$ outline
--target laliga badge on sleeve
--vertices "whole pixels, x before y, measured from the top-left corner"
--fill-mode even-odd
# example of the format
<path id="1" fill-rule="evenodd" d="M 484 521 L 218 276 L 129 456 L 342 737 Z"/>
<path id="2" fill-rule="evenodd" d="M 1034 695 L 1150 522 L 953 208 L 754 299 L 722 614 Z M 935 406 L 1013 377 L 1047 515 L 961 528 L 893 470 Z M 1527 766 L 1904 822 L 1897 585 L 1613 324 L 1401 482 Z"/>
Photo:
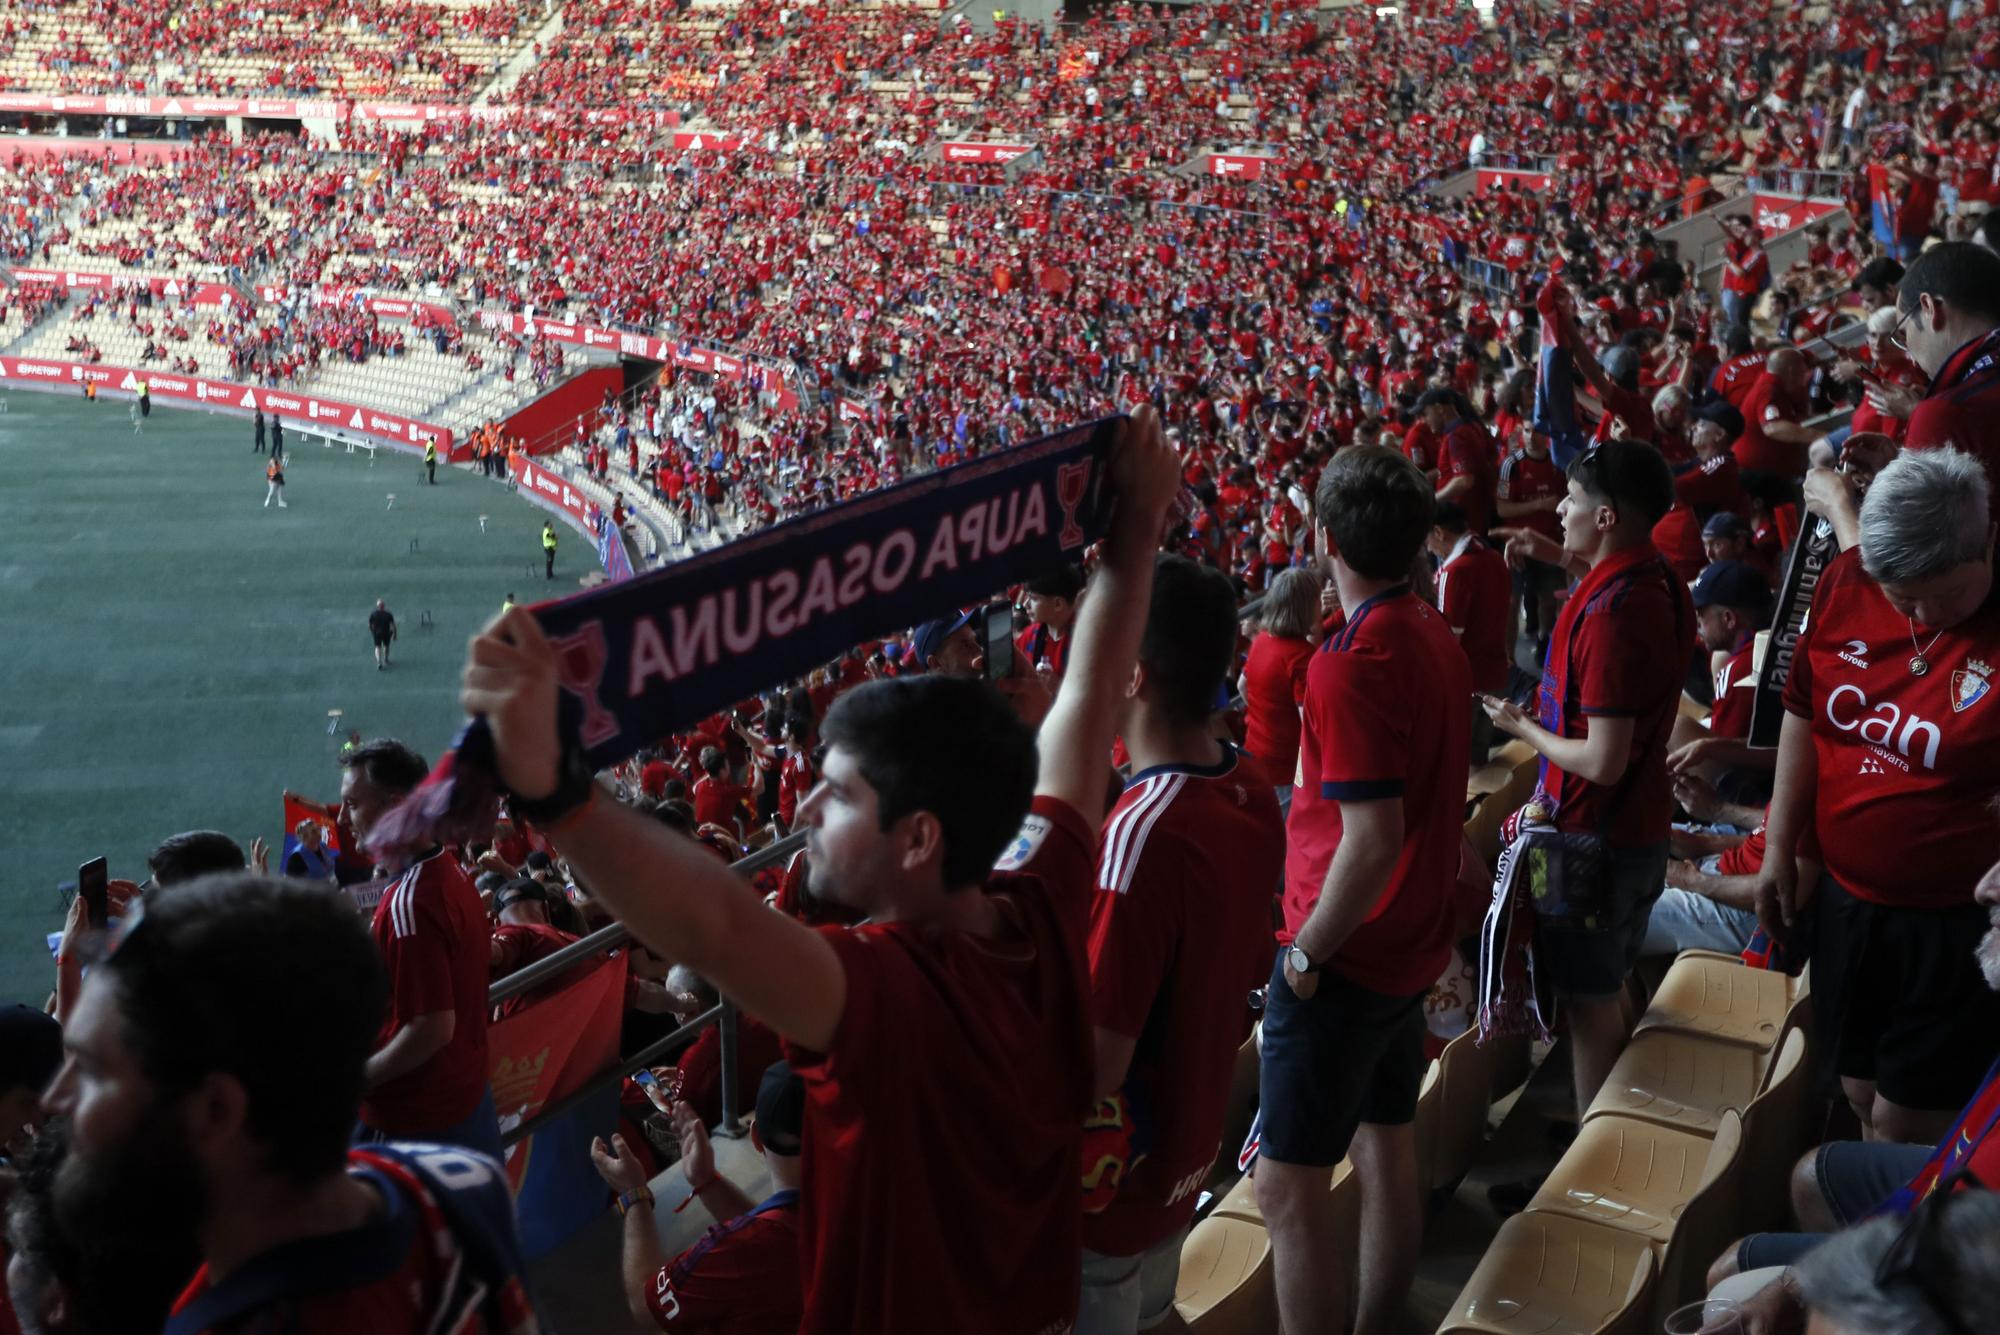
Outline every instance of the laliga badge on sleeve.
<path id="1" fill-rule="evenodd" d="M 1030 814 L 1024 820 L 1019 832 L 993 865 L 996 872 L 1017 872 L 1023 870 L 1035 857 L 1052 828 L 1051 822 L 1041 815 Z"/>

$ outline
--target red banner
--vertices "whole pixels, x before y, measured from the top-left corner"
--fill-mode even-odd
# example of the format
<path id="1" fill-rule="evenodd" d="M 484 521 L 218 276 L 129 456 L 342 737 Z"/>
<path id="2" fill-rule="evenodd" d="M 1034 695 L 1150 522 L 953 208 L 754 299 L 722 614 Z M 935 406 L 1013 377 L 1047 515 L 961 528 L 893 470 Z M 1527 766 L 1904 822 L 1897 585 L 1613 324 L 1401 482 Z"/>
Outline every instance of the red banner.
<path id="1" fill-rule="evenodd" d="M 518 486 L 533 499 L 549 507 L 560 510 L 576 519 L 589 531 L 593 531 L 599 511 L 591 501 L 560 476 L 536 464 L 522 454 L 510 455 L 509 468 Z"/>
<path id="2" fill-rule="evenodd" d="M 1752 212 L 1758 226 L 1766 239 L 1802 227 L 1827 214 L 1839 211 L 1845 207 L 1842 201 L 1835 199 L 1763 192 L 1753 195 Z"/>
<path id="3" fill-rule="evenodd" d="M 400 444 L 419 446 L 434 439 L 442 450 L 449 451 L 453 437 L 451 430 L 360 405 L 297 391 L 270 389 L 145 369 L 34 358 L 0 358 L 0 378 L 46 387 L 67 384 L 81 390 L 86 383 L 134 393 L 142 379 L 155 402 L 188 403 L 249 410 L 260 408 L 321 430 L 341 429 Z"/>
<path id="4" fill-rule="evenodd" d="M 302 290 L 309 304 L 316 307 L 352 306 L 358 301 L 363 309 L 386 318 L 412 319 L 420 312 L 428 314 L 433 321 L 453 330 L 458 328 L 457 316 L 452 308 L 438 303 L 413 300 L 405 297 L 377 295 L 368 289 L 314 287 Z M 292 290 L 284 285 L 260 284 L 253 289 L 260 300 L 281 304 L 292 296 Z"/>
<path id="5" fill-rule="evenodd" d="M 341 117 L 343 104 L 332 100 L 265 99 L 247 98 L 115 96 L 78 96 L 19 93 L 0 93 L 0 111 L 36 114 L 94 114 L 179 119 L 245 117 L 297 120 L 311 118 L 335 119 Z"/>
<path id="6" fill-rule="evenodd" d="M 1551 179 L 1549 174 L 1517 169 L 1481 169 L 1477 172 L 1476 193 L 1483 195 L 1497 189 L 1509 187 L 1540 192 L 1548 189 Z"/>
<path id="7" fill-rule="evenodd" d="M 1033 151 L 1034 145 L 1020 144 L 975 142 L 948 142 L 941 145 L 940 151 L 942 160 L 948 163 L 1004 163 Z"/>
<path id="8" fill-rule="evenodd" d="M 555 994 L 537 998 L 489 1027 L 490 1081 L 502 1134 L 575 1090 L 617 1060 L 627 962 L 626 954 L 605 960 Z M 507 1166 L 511 1183 L 519 1189 L 532 1146 L 532 1137 L 508 1150 Z"/>
<path id="9" fill-rule="evenodd" d="M 1211 154 L 1208 159 L 1207 168 L 1209 174 L 1248 180 L 1258 180 L 1268 164 L 1275 160 L 1264 156 L 1241 154 Z"/>
<path id="10" fill-rule="evenodd" d="M 175 278 L 155 276 L 125 275 L 23 268 L 14 268 L 9 271 L 18 283 L 33 286 L 55 285 L 74 290 L 96 291 L 143 285 L 154 295 L 177 301 L 190 292 L 196 306 L 231 306 L 241 299 L 236 291 L 225 284 L 203 281 L 184 282 Z"/>
<path id="11" fill-rule="evenodd" d="M 747 141 L 735 134 L 724 131 L 705 132 L 697 131 L 679 131 L 672 136 L 672 146 L 676 151 L 686 150 L 732 152 L 747 147 Z"/>
<path id="12" fill-rule="evenodd" d="M 776 394 L 779 407 L 789 410 L 798 407 L 797 397 L 787 385 L 783 369 L 766 362 L 746 358 L 719 348 L 674 340 L 647 333 L 602 328 L 499 311 L 482 310 L 475 313 L 481 327 L 529 338 L 539 337 L 572 346 L 613 351 L 620 355 L 671 364 L 736 380 L 751 379 L 762 389 Z"/>
<path id="13" fill-rule="evenodd" d="M 341 852 L 338 808 L 307 799 L 286 790 L 283 794 L 284 823 L 283 828 L 286 839 L 293 838 L 301 823 L 309 821 L 320 826 L 323 844 L 335 855 Z"/>

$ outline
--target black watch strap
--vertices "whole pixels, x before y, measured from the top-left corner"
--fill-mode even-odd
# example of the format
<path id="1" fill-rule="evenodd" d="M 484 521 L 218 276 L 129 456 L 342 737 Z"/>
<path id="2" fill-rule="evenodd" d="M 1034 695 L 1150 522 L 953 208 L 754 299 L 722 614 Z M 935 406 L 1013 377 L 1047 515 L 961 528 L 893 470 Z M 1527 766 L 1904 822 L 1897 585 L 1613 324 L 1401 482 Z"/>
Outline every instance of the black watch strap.
<path id="1" fill-rule="evenodd" d="M 556 823 L 583 805 L 591 796 L 595 783 L 595 775 L 585 764 L 580 750 L 565 745 L 556 788 L 542 798 L 531 800 L 509 791 L 509 809 L 515 815 L 532 823 L 545 826 Z"/>

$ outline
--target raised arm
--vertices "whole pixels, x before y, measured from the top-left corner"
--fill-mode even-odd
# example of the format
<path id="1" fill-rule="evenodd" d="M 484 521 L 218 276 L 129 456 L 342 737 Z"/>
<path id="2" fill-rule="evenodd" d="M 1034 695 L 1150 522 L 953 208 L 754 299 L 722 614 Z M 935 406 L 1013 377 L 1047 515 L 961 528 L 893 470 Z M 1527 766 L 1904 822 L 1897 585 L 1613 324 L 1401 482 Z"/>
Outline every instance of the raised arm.
<path id="1" fill-rule="evenodd" d="M 1081 603 L 1062 686 L 1039 732 L 1040 767 L 1036 793 L 1064 801 L 1094 829 L 1103 819 L 1109 758 L 1120 702 L 1135 663 L 1147 613 L 1154 563 L 1166 512 L 1180 485 L 1179 457 L 1164 441 L 1156 413 L 1144 406 L 1124 426 L 1109 465 L 1118 505 L 1099 563 Z"/>
<path id="2" fill-rule="evenodd" d="M 693 841 L 624 806 L 597 786 L 588 801 L 544 830 L 595 896 L 648 948 L 692 968 L 778 1032 L 818 1051 L 831 1041 L 846 1001 L 846 978 L 833 949 L 815 930 L 765 908 L 753 889 Z M 557 681 L 555 652 L 532 615 L 517 606 L 501 616 L 472 642 L 461 699 L 469 712 L 485 715 L 493 732 L 502 779 L 512 791 L 531 800 L 546 797 L 558 786 Z"/>

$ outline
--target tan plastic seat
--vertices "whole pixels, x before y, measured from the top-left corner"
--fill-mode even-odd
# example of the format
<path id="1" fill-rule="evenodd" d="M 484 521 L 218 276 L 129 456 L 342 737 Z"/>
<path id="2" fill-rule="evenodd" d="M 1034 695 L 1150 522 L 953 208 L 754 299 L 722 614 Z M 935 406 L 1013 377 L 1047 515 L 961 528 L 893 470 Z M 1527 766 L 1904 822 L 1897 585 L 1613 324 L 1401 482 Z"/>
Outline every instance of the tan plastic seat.
<path id="1" fill-rule="evenodd" d="M 1674 961 L 1635 1030 L 1635 1035 L 1658 1029 L 1675 1030 L 1763 1048 L 1774 1047 L 1784 1028 L 1794 1000 L 1795 981 L 1781 973 L 1714 958 L 1688 955 Z"/>
<path id="2" fill-rule="evenodd" d="M 1484 796 L 1465 824 L 1465 833 L 1475 851 L 1489 869 L 1495 865 L 1501 848 L 1500 829 L 1505 819 L 1524 804 L 1534 792 L 1539 772 L 1539 759 L 1531 753 L 1527 756 L 1511 759 L 1511 773 L 1505 784 Z M 1511 744 L 1501 752 L 1504 758 L 1513 749 Z"/>
<path id="3" fill-rule="evenodd" d="M 1563 1215 L 1527 1212 L 1505 1221 L 1447 1314 L 1437 1335 L 1639 1335 L 1649 1324 L 1656 1263 L 1653 1249 L 1643 1237 Z"/>
<path id="4" fill-rule="evenodd" d="M 1253 1178 L 1247 1174 L 1240 1177 L 1209 1212 L 1211 1216 L 1237 1219 L 1263 1226 L 1261 1212 L 1256 1200 Z M 1330 1189 L 1341 1198 L 1343 1221 L 1351 1211 L 1358 1229 L 1359 1199 L 1359 1185 L 1351 1159 L 1343 1158 L 1333 1171 Z"/>
<path id="5" fill-rule="evenodd" d="M 1430 1160 L 1419 1162 L 1420 1182 L 1427 1190 L 1451 1185 L 1465 1174 L 1484 1139 L 1491 1105 L 1496 1053 L 1492 1046 L 1479 1047 L 1477 1025 L 1449 1043 L 1438 1061 L 1440 1072 L 1437 1116 Z"/>
<path id="6" fill-rule="evenodd" d="M 1665 1249 L 1691 1203 L 1721 1175 L 1733 1168 L 1741 1143 L 1741 1124 L 1735 1112 L 1724 1112 L 1713 1138 L 1637 1119 L 1609 1116 L 1586 1121 L 1573 1143 L 1529 1203 L 1527 1210 L 1566 1215 L 1643 1236 L 1657 1247 Z"/>
<path id="7" fill-rule="evenodd" d="M 1723 1042 L 1661 1028 L 1637 1034 L 1627 1044 L 1585 1115 L 1585 1122 L 1606 1114 L 1634 1117 L 1712 1137 L 1724 1109 L 1746 1109 L 1763 1085 L 1772 1054 L 1743 1045 Z"/>
<path id="8" fill-rule="evenodd" d="M 1181 1317 L 1193 1329 L 1209 1335 L 1265 1335 L 1276 1328 L 1276 1301 L 1269 1240 L 1261 1224 L 1233 1217 L 1212 1216 L 1197 1223 L 1184 1244 L 1174 1302 Z"/>

